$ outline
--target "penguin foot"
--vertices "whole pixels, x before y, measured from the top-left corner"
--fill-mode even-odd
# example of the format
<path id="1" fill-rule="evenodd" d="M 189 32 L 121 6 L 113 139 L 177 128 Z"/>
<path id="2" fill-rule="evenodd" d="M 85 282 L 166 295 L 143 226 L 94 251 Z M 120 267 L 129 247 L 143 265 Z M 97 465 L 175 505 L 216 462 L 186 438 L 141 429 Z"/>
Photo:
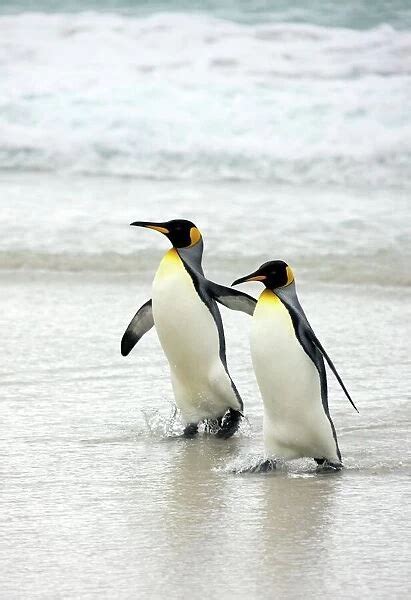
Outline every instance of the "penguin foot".
<path id="1" fill-rule="evenodd" d="M 241 420 L 243 416 L 241 412 L 230 408 L 228 410 L 220 422 L 220 427 L 216 433 L 216 437 L 224 439 L 230 438 L 237 430 L 239 426 Z"/>
<path id="2" fill-rule="evenodd" d="M 343 467 L 342 463 L 334 463 L 324 458 L 320 459 L 316 458 L 314 460 L 316 461 L 317 465 L 317 470 L 316 468 L 317 473 L 323 473 L 336 472 L 340 471 Z"/>
<path id="3" fill-rule="evenodd" d="M 254 473 L 267 473 L 276 470 L 276 461 L 272 459 L 267 459 L 260 462 L 253 466 L 249 469 L 249 472 Z"/>
<path id="4" fill-rule="evenodd" d="M 183 436 L 183 437 L 187 438 L 191 438 L 195 437 L 198 432 L 198 424 L 196 423 L 189 423 L 189 425 L 188 423 L 184 429 Z"/>

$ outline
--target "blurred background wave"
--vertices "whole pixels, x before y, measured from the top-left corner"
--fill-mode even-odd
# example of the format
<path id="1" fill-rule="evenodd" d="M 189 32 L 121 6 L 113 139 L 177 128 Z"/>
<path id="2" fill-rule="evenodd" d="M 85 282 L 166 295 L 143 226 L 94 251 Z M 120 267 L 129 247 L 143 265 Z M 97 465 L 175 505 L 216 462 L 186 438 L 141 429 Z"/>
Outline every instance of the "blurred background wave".
<path id="1" fill-rule="evenodd" d="M 411 148 L 411 6 L 409 2 L 373 2 L 329 3 L 329 12 L 322 2 L 300 2 L 287 9 L 287 2 L 172 2 L 154 3 L 144 2 L 51 2 L 1 2 L 0 50 L 3 85 L 0 108 L 0 160 L 3 169 L 68 170 L 80 173 L 126 175 L 157 178 L 256 179 L 295 183 L 365 183 L 369 185 L 409 185 Z M 17 8 L 32 10 L 37 12 L 15 12 Z"/>

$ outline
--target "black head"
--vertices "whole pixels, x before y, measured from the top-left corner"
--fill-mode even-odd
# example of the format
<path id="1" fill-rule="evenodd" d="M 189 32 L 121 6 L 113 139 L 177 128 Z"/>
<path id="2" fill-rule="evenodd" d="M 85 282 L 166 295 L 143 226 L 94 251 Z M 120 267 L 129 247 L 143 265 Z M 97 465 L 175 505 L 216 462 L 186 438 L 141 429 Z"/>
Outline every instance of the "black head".
<path id="1" fill-rule="evenodd" d="M 184 248 L 196 245 L 202 238 L 200 231 L 197 228 L 191 221 L 181 219 L 177 219 L 166 222 L 159 223 L 155 222 L 151 222 L 139 221 L 131 223 L 132 226 L 138 226 L 152 229 L 163 233 L 170 241 L 175 248 Z"/>
<path id="2" fill-rule="evenodd" d="M 267 288 L 271 290 L 278 288 L 284 287 L 290 284 L 294 281 L 294 276 L 291 268 L 284 261 L 278 260 L 267 262 L 260 266 L 255 272 L 234 281 L 232 285 L 236 285 L 240 283 L 251 281 L 261 281 L 265 286 Z"/>

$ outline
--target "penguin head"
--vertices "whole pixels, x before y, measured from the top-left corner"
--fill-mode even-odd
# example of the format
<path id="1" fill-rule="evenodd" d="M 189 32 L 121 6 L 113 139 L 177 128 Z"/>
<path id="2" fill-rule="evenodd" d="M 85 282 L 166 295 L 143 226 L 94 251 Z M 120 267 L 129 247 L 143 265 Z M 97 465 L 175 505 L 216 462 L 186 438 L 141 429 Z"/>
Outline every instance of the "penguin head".
<path id="1" fill-rule="evenodd" d="M 195 224 L 190 221 L 182 219 L 177 219 L 162 223 L 153 222 L 137 221 L 130 224 L 133 226 L 138 226 L 152 229 L 164 234 L 170 241 L 175 248 L 184 248 L 191 247 L 197 244 L 202 238 L 201 234 Z"/>
<path id="2" fill-rule="evenodd" d="M 290 284 L 294 281 L 294 276 L 291 268 L 283 260 L 276 260 L 274 261 L 270 261 L 263 264 L 254 272 L 233 282 L 232 285 L 236 285 L 242 283 L 252 281 L 261 281 L 267 289 L 274 290 L 274 289 L 284 287 Z"/>

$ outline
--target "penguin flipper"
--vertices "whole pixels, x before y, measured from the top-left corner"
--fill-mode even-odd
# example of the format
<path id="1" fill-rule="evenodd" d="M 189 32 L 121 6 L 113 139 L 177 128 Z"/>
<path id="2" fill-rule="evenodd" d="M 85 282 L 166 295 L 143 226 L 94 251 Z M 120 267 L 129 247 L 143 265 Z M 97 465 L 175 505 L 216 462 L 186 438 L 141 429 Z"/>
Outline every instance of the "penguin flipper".
<path id="1" fill-rule="evenodd" d="M 276 290 L 276 294 L 287 308 L 289 312 L 298 338 L 304 350 L 311 359 L 319 372 L 322 383 L 322 387 L 326 390 L 326 377 L 322 358 L 325 359 L 340 385 L 349 401 L 357 412 L 359 412 L 332 361 L 315 334 L 303 310 L 293 289 L 288 290 L 284 288 L 281 290 Z"/>
<path id="2" fill-rule="evenodd" d="M 150 299 L 144 304 L 139 309 L 129 324 L 121 340 L 121 353 L 123 356 L 127 356 L 142 336 L 152 328 L 154 324 L 152 309 L 152 300 Z"/>
<path id="3" fill-rule="evenodd" d="M 355 410 L 359 412 L 351 397 L 335 366 L 320 342 L 319 341 L 311 327 L 308 325 L 307 335 L 311 340 L 312 342 L 320 352 L 325 359 L 329 367 L 333 373 L 336 378 L 349 401 Z"/>
<path id="4" fill-rule="evenodd" d="M 254 298 L 242 292 L 207 280 L 207 289 L 209 293 L 216 301 L 230 309 L 233 310 L 241 311 L 252 316 L 257 302 Z"/>

